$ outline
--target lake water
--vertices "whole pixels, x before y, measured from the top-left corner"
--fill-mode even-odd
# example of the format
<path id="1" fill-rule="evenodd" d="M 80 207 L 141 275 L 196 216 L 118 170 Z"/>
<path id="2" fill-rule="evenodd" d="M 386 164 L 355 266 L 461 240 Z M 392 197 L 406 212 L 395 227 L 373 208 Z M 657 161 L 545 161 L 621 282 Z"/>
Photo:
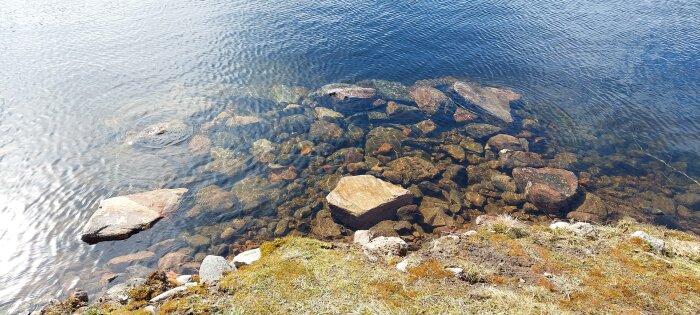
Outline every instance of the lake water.
<path id="1" fill-rule="evenodd" d="M 212 183 L 230 187 L 237 179 L 200 171 L 206 162 L 189 156 L 186 141 L 160 150 L 136 150 L 127 144 L 133 131 L 164 119 L 182 119 L 195 131 L 231 103 L 277 84 L 302 86 L 312 91 L 325 84 L 377 79 L 400 82 L 409 86 L 418 80 L 454 76 L 487 85 L 507 87 L 521 94 L 529 112 L 539 119 L 552 143 L 580 156 L 595 156 L 600 165 L 586 165 L 601 171 L 600 176 L 623 175 L 647 176 L 669 200 L 682 193 L 700 191 L 689 178 L 700 179 L 700 2 L 694 1 L 485 1 L 269 1 L 144 1 L 4 0 L 0 5 L 0 246 L 0 312 L 15 312 L 63 294 L 75 286 L 93 288 L 84 283 L 97 282 L 107 260 L 116 256 L 142 250 L 202 223 L 224 218 L 190 220 L 184 216 L 163 220 L 150 230 L 123 241 L 88 245 L 80 242 L 80 230 L 101 199 L 130 192 L 185 185 L 194 192 Z M 683 229 L 699 231 L 700 216 L 680 216 L 671 211 Z M 251 113 L 268 110 L 266 102 L 250 102 Z M 252 142 L 274 131 L 245 136 Z M 143 264 L 155 268 L 158 256 Z M 263 171 L 251 165 L 247 175 Z"/>

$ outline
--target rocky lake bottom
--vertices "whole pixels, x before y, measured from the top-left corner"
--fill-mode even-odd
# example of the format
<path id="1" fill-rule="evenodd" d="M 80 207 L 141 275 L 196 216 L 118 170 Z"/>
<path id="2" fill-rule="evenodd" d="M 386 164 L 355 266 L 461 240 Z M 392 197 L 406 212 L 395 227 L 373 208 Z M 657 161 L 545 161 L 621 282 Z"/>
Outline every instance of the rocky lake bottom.
<path id="1" fill-rule="evenodd" d="M 103 218 L 92 217 L 83 231 L 83 240 L 91 244 L 105 241 L 126 242 L 130 244 L 89 264 L 80 263 L 61 280 L 66 291 L 79 287 L 96 298 L 114 286 L 157 269 L 178 274 L 195 274 L 208 254 L 230 258 L 242 252 L 259 247 L 263 242 L 286 236 L 306 236 L 323 240 L 350 240 L 357 229 L 369 229 L 374 235 L 401 237 L 411 249 L 442 234 L 471 229 L 480 215 L 506 215 L 524 222 L 548 223 L 558 219 L 606 224 L 631 216 L 637 221 L 700 234 L 700 186 L 696 180 L 698 165 L 663 160 L 633 143 L 598 137 L 598 130 L 580 131 L 589 144 L 575 146 L 559 143 L 551 122 L 539 118 L 537 109 L 516 92 L 503 87 L 490 87 L 452 77 L 418 81 L 411 85 L 379 80 L 330 84 L 312 92 L 303 87 L 280 85 L 262 88 L 219 87 L 216 105 L 179 118 L 165 114 L 146 117 L 127 127 L 116 124 L 120 134 L 108 154 L 133 159 L 132 167 L 151 172 L 161 170 L 158 184 L 144 177 L 128 191 L 115 191 L 102 203 Z M 110 230 L 110 205 L 118 208 L 125 204 L 138 204 L 155 212 L 133 214 L 141 221 Z M 155 198 L 145 191 L 162 188 L 174 189 Z"/>

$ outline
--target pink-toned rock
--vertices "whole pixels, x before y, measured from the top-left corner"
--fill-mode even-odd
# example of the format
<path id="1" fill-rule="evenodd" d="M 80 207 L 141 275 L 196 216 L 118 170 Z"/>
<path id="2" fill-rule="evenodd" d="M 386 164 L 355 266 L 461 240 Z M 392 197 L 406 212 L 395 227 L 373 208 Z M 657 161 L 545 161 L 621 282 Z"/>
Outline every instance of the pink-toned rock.
<path id="1" fill-rule="evenodd" d="M 414 101 L 418 106 L 421 110 L 430 115 L 434 114 L 442 107 L 450 103 L 450 99 L 441 91 L 431 87 L 427 86 L 418 86 L 411 90 L 410 95 Z"/>
<path id="2" fill-rule="evenodd" d="M 341 88 L 332 89 L 328 91 L 328 95 L 333 96 L 339 100 L 343 100 L 352 98 L 365 99 L 374 98 L 376 95 L 376 90 L 372 88 L 356 87 L 345 87 Z"/>
<path id="3" fill-rule="evenodd" d="M 527 193 L 528 200 L 540 210 L 549 213 L 556 214 L 566 206 L 576 194 L 578 187 L 578 180 L 575 174 L 567 170 L 550 168 L 515 168 L 512 173 L 517 186 L 519 190 Z"/>
<path id="4" fill-rule="evenodd" d="M 192 260 L 191 256 L 185 254 L 181 252 L 173 252 L 165 255 L 159 259 L 158 264 L 158 268 L 165 271 L 172 270 L 178 270 L 186 263 Z"/>
<path id="5" fill-rule="evenodd" d="M 100 202 L 100 206 L 90 218 L 83 229 L 81 239 L 87 243 L 92 244 L 104 241 L 125 239 L 138 232 L 149 228 L 156 222 L 178 208 L 183 194 L 189 190 L 183 188 L 177 189 L 163 189 L 129 195 L 120 196 L 106 199 Z"/>
<path id="6" fill-rule="evenodd" d="M 506 134 L 499 134 L 490 138 L 487 142 L 487 146 L 494 151 L 499 152 L 504 149 L 512 151 L 528 151 L 527 140 L 521 140 L 513 136 Z"/>
<path id="7" fill-rule="evenodd" d="M 478 84 L 458 81 L 453 84 L 454 90 L 467 101 L 479 107 L 493 116 L 502 120 L 507 123 L 511 123 L 513 119 L 510 112 L 510 102 L 515 101 L 521 98 L 519 94 L 509 90 L 492 87 L 483 87 Z"/>
<path id="8" fill-rule="evenodd" d="M 478 116 L 474 113 L 468 110 L 464 109 L 460 107 L 456 109 L 454 115 L 453 113 L 453 118 L 456 122 L 460 123 L 465 122 L 469 122 L 474 120 L 478 118 Z"/>
<path id="9" fill-rule="evenodd" d="M 531 152 L 518 151 L 514 151 L 504 150 L 499 153 L 499 161 L 502 168 L 508 170 L 519 167 L 544 167 L 545 163 L 539 154 Z"/>

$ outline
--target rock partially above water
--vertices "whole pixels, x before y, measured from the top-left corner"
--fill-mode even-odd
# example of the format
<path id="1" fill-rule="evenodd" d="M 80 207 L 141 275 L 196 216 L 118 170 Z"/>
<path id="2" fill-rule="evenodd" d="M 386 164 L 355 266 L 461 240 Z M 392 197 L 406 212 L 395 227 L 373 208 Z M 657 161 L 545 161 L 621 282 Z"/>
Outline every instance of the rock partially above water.
<path id="1" fill-rule="evenodd" d="M 515 168 L 512 173 L 519 190 L 527 193 L 529 201 L 535 205 L 538 209 L 548 213 L 556 214 L 569 203 L 576 193 L 578 188 L 578 180 L 575 174 L 567 170 L 550 168 Z"/>
<path id="2" fill-rule="evenodd" d="M 157 149 L 162 148 L 181 143 L 186 140 L 192 135 L 193 131 L 192 127 L 188 125 L 184 122 L 179 120 L 170 120 L 150 125 L 141 130 L 135 135 L 127 141 L 128 144 L 143 147 Z"/>
<path id="3" fill-rule="evenodd" d="M 396 214 L 396 209 L 411 203 L 413 199 L 413 194 L 409 191 L 399 186 L 381 180 L 371 175 L 361 175 L 359 176 L 349 176 L 341 178 L 337 186 L 330 192 L 326 198 L 330 205 L 332 210 L 333 216 L 340 221 L 354 228 L 367 228 L 383 220 L 392 219 Z"/>
<path id="4" fill-rule="evenodd" d="M 367 88 L 349 84 L 338 83 L 334 84 L 329 84 L 322 87 L 313 94 L 315 95 L 330 96 L 334 97 L 339 100 L 352 99 L 365 99 L 374 98 L 376 95 L 376 90 L 372 88 Z"/>
<path id="5" fill-rule="evenodd" d="M 483 87 L 477 84 L 458 81 L 454 83 L 453 88 L 459 95 L 469 102 L 479 107 L 493 116 L 502 120 L 507 123 L 511 123 L 513 119 L 510 112 L 510 102 L 518 100 L 521 96 L 517 93 L 506 89 L 502 89 L 491 87 Z"/>
<path id="6" fill-rule="evenodd" d="M 93 244 L 104 241 L 125 239 L 138 232 L 149 228 L 157 221 L 166 215 L 176 210 L 180 203 L 183 194 L 189 190 L 183 188 L 176 189 L 163 189 L 111 198 L 101 201 L 98 210 L 92 215 L 83 229 L 81 239 L 89 244 Z"/>

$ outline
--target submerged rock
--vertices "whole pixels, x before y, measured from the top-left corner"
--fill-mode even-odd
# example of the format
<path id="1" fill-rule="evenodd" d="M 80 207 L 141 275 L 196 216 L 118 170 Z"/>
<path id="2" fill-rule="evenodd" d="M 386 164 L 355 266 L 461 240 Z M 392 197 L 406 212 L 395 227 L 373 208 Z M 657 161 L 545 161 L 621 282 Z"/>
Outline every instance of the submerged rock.
<path id="1" fill-rule="evenodd" d="M 584 202 L 574 211 L 576 212 L 583 213 L 580 215 L 575 214 L 571 216 L 578 216 L 578 221 L 600 221 L 601 218 L 606 218 L 608 215 L 608 211 L 607 207 L 601 198 L 594 194 L 587 192 L 584 197 Z M 582 214 L 590 214 L 591 216 L 586 217 Z M 587 220 L 580 220 L 585 218 Z"/>
<path id="2" fill-rule="evenodd" d="M 178 120 L 170 120 L 150 125 L 141 130 L 128 140 L 127 142 L 132 145 L 156 149 L 162 148 L 181 143 L 189 138 L 193 132 L 193 128 L 182 121 Z"/>
<path id="3" fill-rule="evenodd" d="M 405 156 L 390 162 L 387 166 L 388 169 L 384 172 L 383 177 L 392 178 L 392 181 L 397 181 L 401 182 L 405 185 L 412 183 L 418 183 L 423 181 L 432 179 L 438 175 L 440 171 L 437 167 L 430 162 L 418 157 L 410 156 Z"/>
<path id="4" fill-rule="evenodd" d="M 503 169 L 510 170 L 519 167 L 533 167 L 537 168 L 546 166 L 544 161 L 539 154 L 531 152 L 518 151 L 504 150 L 499 151 L 499 160 L 500 164 Z"/>
<path id="5" fill-rule="evenodd" d="M 381 180 L 371 175 L 360 175 L 358 176 L 348 176 L 341 178 L 336 187 L 328 194 L 326 198 L 332 210 L 333 216 L 340 221 L 354 228 L 368 228 L 380 221 L 395 218 L 397 209 L 412 202 L 413 196 L 409 191 L 401 187 Z"/>
<path id="6" fill-rule="evenodd" d="M 187 217 L 194 217 L 204 212 L 229 209 L 233 207 L 234 194 L 215 185 L 209 185 L 200 190 L 195 196 L 195 204 L 191 210 L 186 213 Z"/>
<path id="7" fill-rule="evenodd" d="M 444 110 L 444 107 L 450 103 L 450 100 L 444 93 L 437 89 L 427 86 L 417 86 L 411 90 L 410 94 L 413 100 L 418 106 L 421 110 L 430 115 L 436 114 L 440 109 Z"/>
<path id="8" fill-rule="evenodd" d="M 300 101 L 307 93 L 306 89 L 302 87 L 291 87 L 286 85 L 279 84 L 272 86 L 269 93 L 272 100 L 278 103 L 295 103 Z"/>
<path id="9" fill-rule="evenodd" d="M 527 151 L 528 149 L 526 140 L 524 140 L 524 143 L 519 139 L 513 136 L 505 134 L 499 134 L 490 138 L 487 142 L 487 147 L 494 151 L 498 152 L 502 150 L 519 151 Z"/>
<path id="10" fill-rule="evenodd" d="M 388 151 L 387 153 L 395 154 L 400 156 L 402 153 L 402 143 L 407 137 L 398 129 L 387 127 L 376 127 L 367 134 L 365 145 L 365 152 L 368 154 L 378 154 L 384 151 Z M 384 149 L 389 148 L 388 150 L 380 150 L 380 148 Z"/>
<path id="11" fill-rule="evenodd" d="M 328 108 L 322 107 L 319 106 L 314 108 L 315 113 L 317 118 L 320 119 L 326 119 L 330 120 L 339 119 L 344 117 L 343 114 Z"/>
<path id="12" fill-rule="evenodd" d="M 576 194 L 578 187 L 578 180 L 575 174 L 569 171 L 561 169 L 545 168 L 515 168 L 513 171 L 513 177 L 519 190 L 527 193 L 529 201 L 537 207 L 538 209 L 548 213 L 556 214 L 568 204 Z"/>
<path id="13" fill-rule="evenodd" d="M 176 189 L 163 189 L 129 195 L 114 197 L 101 201 L 98 210 L 92 215 L 83 229 L 81 239 L 87 243 L 92 244 L 104 241 L 125 239 L 138 232 L 149 228 L 157 221 L 170 213 L 174 212 L 180 204 L 182 195 L 188 191 L 185 187 Z"/>
<path id="14" fill-rule="evenodd" d="M 423 218 L 423 222 L 428 225 L 432 226 L 434 228 L 444 226 L 454 226 L 455 222 L 451 215 L 449 215 L 446 213 L 449 209 L 449 202 L 433 197 L 425 196 L 422 201 L 420 205 L 419 210 Z"/>
<path id="15" fill-rule="evenodd" d="M 382 80 L 370 80 L 369 83 L 376 88 L 379 95 L 383 98 L 392 100 L 407 101 L 411 100 L 409 87 L 398 82 Z"/>
<path id="16" fill-rule="evenodd" d="M 339 83 L 334 83 L 323 86 L 317 91 L 313 95 L 328 96 L 334 97 L 339 100 L 352 99 L 368 99 L 376 97 L 376 90 L 372 88 L 361 87 L 356 85 L 347 84 Z"/>
<path id="17" fill-rule="evenodd" d="M 483 87 L 475 83 L 470 83 L 460 81 L 453 83 L 453 89 L 467 101 L 477 106 L 491 115 L 507 123 L 511 123 L 513 119 L 510 112 L 510 102 L 518 100 L 522 97 L 519 94 L 509 90 L 492 87 Z"/>
<path id="18" fill-rule="evenodd" d="M 488 124 L 476 123 L 466 125 L 465 129 L 466 133 L 471 136 L 478 139 L 483 139 L 499 132 L 502 130 L 501 128 L 493 125 Z"/>
<path id="19" fill-rule="evenodd" d="M 478 117 L 476 114 L 470 111 L 460 107 L 455 110 L 455 111 L 453 115 L 453 118 L 455 122 L 460 123 L 469 122 L 477 119 Z"/>

